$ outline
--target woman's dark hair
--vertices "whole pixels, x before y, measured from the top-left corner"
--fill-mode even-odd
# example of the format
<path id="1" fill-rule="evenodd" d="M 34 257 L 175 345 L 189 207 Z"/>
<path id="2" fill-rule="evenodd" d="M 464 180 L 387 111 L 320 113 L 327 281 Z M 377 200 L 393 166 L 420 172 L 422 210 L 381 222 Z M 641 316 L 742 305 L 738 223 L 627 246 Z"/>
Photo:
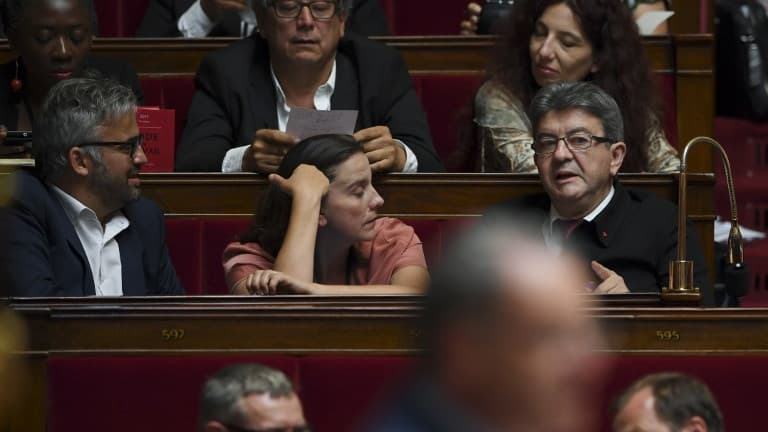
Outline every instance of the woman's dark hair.
<path id="1" fill-rule="evenodd" d="M 301 164 L 313 165 L 327 176 L 330 182 L 334 181 L 336 173 L 336 167 L 357 153 L 363 153 L 363 147 L 350 135 L 332 134 L 314 136 L 303 140 L 290 149 L 283 159 L 276 173 L 285 178 L 290 177 L 296 168 Z M 256 242 L 269 254 L 276 256 L 282 245 L 288 226 L 293 198 L 275 185 L 270 185 L 260 200 L 253 224 L 249 230 L 240 237 L 241 242 Z"/>
<path id="2" fill-rule="evenodd" d="M 628 152 L 621 169 L 626 172 L 647 171 L 647 160 L 648 132 L 660 115 L 657 91 L 637 28 L 629 8 L 621 0 L 517 0 L 505 24 L 506 31 L 497 47 L 496 63 L 490 72 L 490 77 L 500 83 L 526 107 L 539 89 L 530 67 L 532 61 L 529 49 L 530 36 L 534 33 L 536 22 L 548 7 L 564 3 L 571 9 L 593 49 L 593 58 L 598 70 L 585 78 L 599 86 L 615 99 L 621 110 L 625 128 L 625 140 Z"/>
<path id="3" fill-rule="evenodd" d="M 6 35 L 18 26 L 20 20 L 23 15 L 25 8 L 32 7 L 36 7 L 41 0 L 34 1 L 30 0 L 1 0 L 2 6 L 0 17 Z M 96 35 L 98 31 L 98 20 L 93 0 L 73 0 L 86 8 L 89 14 L 92 34 Z"/>

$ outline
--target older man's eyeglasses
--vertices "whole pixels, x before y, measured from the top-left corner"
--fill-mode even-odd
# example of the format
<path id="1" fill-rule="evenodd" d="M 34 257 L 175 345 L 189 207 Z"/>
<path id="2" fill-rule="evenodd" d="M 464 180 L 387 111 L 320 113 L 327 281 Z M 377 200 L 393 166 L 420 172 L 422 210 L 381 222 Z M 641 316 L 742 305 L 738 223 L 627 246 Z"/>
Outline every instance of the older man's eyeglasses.
<path id="1" fill-rule="evenodd" d="M 135 158 L 137 152 L 139 147 L 143 147 L 144 136 L 140 134 L 125 141 L 109 142 L 111 141 L 83 143 L 78 146 L 83 147 L 88 146 L 111 147 L 128 155 L 131 159 Z"/>
<path id="2" fill-rule="evenodd" d="M 559 141 L 563 141 L 568 149 L 573 152 L 583 152 L 589 149 L 595 143 L 611 143 L 616 142 L 609 138 L 596 136 L 584 131 L 575 131 L 562 137 L 558 137 L 553 135 L 543 134 L 536 136 L 531 147 L 536 155 L 546 157 L 551 155 L 556 151 Z"/>
<path id="3" fill-rule="evenodd" d="M 317 20 L 327 20 L 331 18 L 336 14 L 337 8 L 337 2 L 333 1 L 321 1 L 305 2 L 290 0 L 278 0 L 271 3 L 277 17 L 292 19 L 298 17 L 304 7 L 309 8 L 312 17 Z"/>

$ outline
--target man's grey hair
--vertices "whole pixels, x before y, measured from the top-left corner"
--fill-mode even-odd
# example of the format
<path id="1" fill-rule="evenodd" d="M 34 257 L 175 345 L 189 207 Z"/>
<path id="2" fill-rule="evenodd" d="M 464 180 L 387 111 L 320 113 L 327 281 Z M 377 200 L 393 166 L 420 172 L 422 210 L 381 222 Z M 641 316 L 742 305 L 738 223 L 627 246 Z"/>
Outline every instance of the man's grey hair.
<path id="1" fill-rule="evenodd" d="M 235 425 L 244 424 L 246 420 L 241 404 L 242 398 L 254 394 L 267 394 L 272 398 L 277 398 L 293 395 L 294 391 L 290 380 L 281 372 L 263 365 L 255 364 L 239 364 L 226 367 L 218 371 L 206 381 L 203 387 L 200 405 L 200 413 L 198 425 L 200 431 L 204 430 L 206 424 L 211 421 L 217 421 L 222 423 Z"/>
<path id="2" fill-rule="evenodd" d="M 135 115 L 137 100 L 132 90 L 110 79 L 89 77 L 91 78 L 75 78 L 59 82 L 50 90 L 37 117 L 34 127 L 32 150 L 37 168 L 44 179 L 55 182 L 69 168 L 68 153 L 71 148 L 86 143 L 100 141 L 104 127 L 128 114 Z M 99 149 L 93 146 L 84 146 L 83 150 L 98 162 L 102 161 Z"/>
<path id="3" fill-rule="evenodd" d="M 689 420 L 695 416 L 699 417 L 706 423 L 708 431 L 715 432 L 722 432 L 724 428 L 723 417 L 717 402 L 707 386 L 704 382 L 691 376 L 675 372 L 661 372 L 644 376 L 632 384 L 615 402 L 613 408 L 614 419 L 623 409 L 634 395 L 645 388 L 649 388 L 654 398 L 654 410 L 659 419 L 673 430 L 681 430 Z"/>
<path id="4" fill-rule="evenodd" d="M 343 16 L 348 16 L 352 8 L 354 0 L 334 0 L 337 4 L 337 13 Z M 275 0 L 254 0 L 255 5 L 264 9 L 265 9 L 275 2 Z"/>
<path id="5" fill-rule="evenodd" d="M 545 87 L 539 90 L 531 102 L 528 115 L 533 127 L 534 137 L 538 131 L 540 121 L 548 112 L 560 112 L 572 109 L 578 109 L 589 113 L 598 118 L 602 123 L 605 136 L 613 142 L 624 141 L 624 129 L 621 111 L 615 100 L 598 86 L 588 82 L 560 82 Z"/>

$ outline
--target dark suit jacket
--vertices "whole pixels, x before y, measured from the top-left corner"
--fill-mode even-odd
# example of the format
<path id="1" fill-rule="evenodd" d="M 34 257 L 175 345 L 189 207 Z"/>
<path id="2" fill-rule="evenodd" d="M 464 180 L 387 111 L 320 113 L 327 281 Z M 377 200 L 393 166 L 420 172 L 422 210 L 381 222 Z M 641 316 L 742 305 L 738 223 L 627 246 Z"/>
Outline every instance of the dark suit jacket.
<path id="1" fill-rule="evenodd" d="M 230 148 L 251 144 L 256 129 L 278 129 L 276 105 L 277 98 L 270 72 L 270 62 L 267 44 L 257 33 L 207 56 L 200 65 L 195 80 L 196 88 L 187 118 L 187 123 L 176 153 L 176 171 L 220 171 L 224 156 Z M 436 172 L 444 169 L 433 147 L 426 118 L 412 84 L 405 64 L 397 51 L 380 43 L 357 36 L 350 35 L 340 41 L 337 50 L 336 85 L 331 100 L 332 109 L 359 109 L 356 130 L 379 125 L 388 126 L 393 137 L 404 142 L 416 155 L 419 172 Z"/>
<path id="2" fill-rule="evenodd" d="M 19 171 L 14 177 L 16 190 L 13 206 L 3 210 L 1 224 L 3 237 L 0 255 L 4 276 L 10 283 L 5 289 L 6 295 L 27 297 L 52 296 L 86 296 L 95 294 L 93 278 L 87 257 L 75 230 L 54 191 L 29 171 Z M 185 292 L 178 279 L 166 248 L 164 217 L 157 205 L 146 199 L 140 198 L 121 209 L 131 224 L 116 237 L 119 245 L 122 270 L 122 289 L 125 296 L 154 295 L 184 295 Z"/>
<path id="3" fill-rule="evenodd" d="M 132 89 L 137 97 L 139 104 L 143 104 L 143 95 L 135 69 L 128 63 L 119 60 L 90 56 L 85 61 L 84 69 L 93 69 L 105 77 L 111 78 Z M 17 130 L 19 114 L 17 107 L 23 97 L 23 90 L 19 94 L 11 92 L 10 82 L 15 76 L 16 61 L 0 64 L 0 124 L 4 125 L 10 130 Z M 23 63 L 20 62 L 20 75 L 22 82 L 26 84 L 25 74 Z"/>
<path id="4" fill-rule="evenodd" d="M 588 260 L 595 260 L 622 276 L 630 292 L 657 292 L 668 285 L 669 262 L 677 257 L 677 207 L 670 202 L 660 199 L 653 193 L 625 188 L 616 180 L 614 197 L 605 209 L 590 223 L 580 223 L 564 246 L 573 250 Z M 524 197 L 498 205 L 489 210 L 486 218 L 492 219 L 511 214 L 523 215 L 538 221 L 539 228 L 549 218 L 550 198 L 544 193 Z M 708 265 L 694 229 L 689 222 L 687 229 L 687 258 L 694 261 L 694 284 L 702 289 L 702 305 L 714 306 L 714 295 L 708 276 Z"/>
<path id="5" fill-rule="evenodd" d="M 178 20 L 192 5 L 197 0 L 151 0 L 136 34 L 137 37 L 176 37 L 181 36 L 177 24 Z M 378 0 L 355 0 L 346 23 L 346 29 L 361 35 L 370 36 L 388 35 L 389 31 L 384 12 Z M 238 13 L 228 11 L 223 13 L 216 25 L 208 36 L 215 37 L 229 36 L 236 37 L 241 36 L 241 21 Z"/>

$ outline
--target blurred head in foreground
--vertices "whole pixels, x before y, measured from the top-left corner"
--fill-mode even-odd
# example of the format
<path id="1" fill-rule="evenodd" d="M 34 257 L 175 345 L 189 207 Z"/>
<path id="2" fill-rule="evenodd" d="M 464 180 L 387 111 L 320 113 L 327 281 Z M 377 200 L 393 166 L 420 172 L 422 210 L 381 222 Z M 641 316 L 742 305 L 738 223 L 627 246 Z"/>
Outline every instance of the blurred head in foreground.
<path id="1" fill-rule="evenodd" d="M 722 432 L 724 428 L 722 415 L 714 398 L 705 384 L 696 378 L 678 373 L 665 372 L 648 375 L 633 383 L 617 400 L 613 425 L 613 430 L 617 432 Z"/>
<path id="2" fill-rule="evenodd" d="M 200 405 L 199 431 L 206 432 L 284 431 L 309 431 L 303 413 L 301 403 L 293 388 L 289 379 L 280 371 L 258 364 L 239 364 L 222 368 L 204 383 Z"/>
<path id="3" fill-rule="evenodd" d="M 513 225 L 495 223 L 480 225 L 465 233 L 452 245 L 435 273 L 427 297 L 426 316 L 428 355 L 423 388 L 414 390 L 415 396 L 404 396 L 398 409 L 370 430 L 533 430 L 549 432 L 591 430 L 593 407 L 590 390 L 600 379 L 602 366 L 593 353 L 600 343 L 600 335 L 595 323 L 582 313 L 579 293 L 586 282 L 581 266 L 569 257 L 552 255 L 544 246 L 527 235 L 534 227 L 519 222 Z"/>

